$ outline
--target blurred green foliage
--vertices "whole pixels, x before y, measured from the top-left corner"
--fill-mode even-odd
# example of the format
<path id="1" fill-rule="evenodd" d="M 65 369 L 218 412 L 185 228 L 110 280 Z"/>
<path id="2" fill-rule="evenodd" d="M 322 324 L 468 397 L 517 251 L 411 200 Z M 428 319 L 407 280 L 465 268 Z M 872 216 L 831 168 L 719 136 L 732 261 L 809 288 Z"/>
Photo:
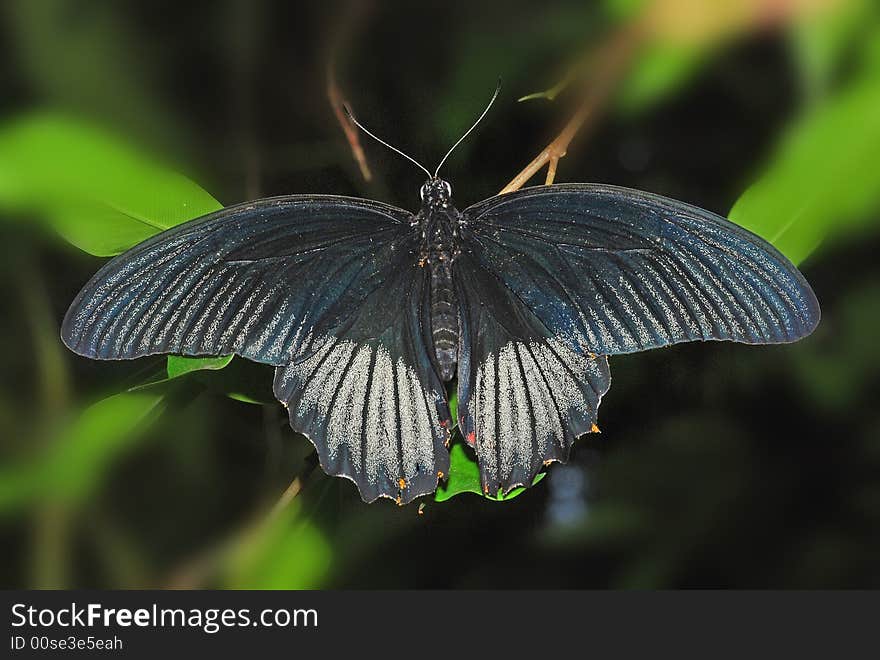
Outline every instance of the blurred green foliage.
<path id="1" fill-rule="evenodd" d="M 719 210 L 731 207 L 730 219 L 765 237 L 808 271 L 823 304 L 823 322 L 813 339 L 779 350 L 685 347 L 612 361 L 616 384 L 603 407 L 603 434 L 588 444 L 603 457 L 598 470 L 578 452 L 572 467 L 584 482 L 579 491 L 550 468 L 532 490 L 516 489 L 501 507 L 480 493 L 477 466 L 459 437 L 452 445 L 450 478 L 423 510 L 360 503 L 351 484 L 309 470 L 309 442 L 290 433 L 283 410 L 271 399 L 271 369 L 227 357 L 91 364 L 67 355 L 57 338 L 57 325 L 73 294 L 101 263 L 66 249 L 66 243 L 98 258 L 114 255 L 168 227 L 222 207 L 213 196 L 177 170 L 214 183 L 223 200 L 239 199 L 244 181 L 260 181 L 263 194 L 313 191 L 408 196 L 412 174 L 382 152 L 367 150 L 379 183 L 360 182 L 342 140 L 314 140 L 338 132 L 323 96 L 323 44 L 306 40 L 306 34 L 333 30 L 337 12 L 266 6 L 256 13 L 237 0 L 222 4 L 208 24 L 186 15 L 166 33 L 137 8 L 56 0 L 44 3 L 10 2 L 3 10 L 6 56 L 0 72 L 23 97 L 0 124 L 0 212 L 4 254 L 0 280 L 18 302 L 3 303 L 0 410 L 0 505 L 7 542 L 7 586 L 219 586 L 231 588 L 313 588 L 323 586 L 862 586 L 876 567 L 880 461 L 873 390 L 880 384 L 880 352 L 871 332 L 880 318 L 880 274 L 872 264 L 880 197 L 880 11 L 869 0 L 848 2 L 817 20 L 795 17 L 774 34 L 687 44 L 657 40 L 641 47 L 596 124 L 596 143 L 575 143 L 560 167 L 559 180 L 599 179 L 672 193 Z M 455 156 L 481 175 L 455 184 L 458 198 L 491 194 L 549 137 L 580 88 L 578 76 L 553 76 L 559 69 L 589 76 L 591 46 L 639 15 L 646 2 L 616 1 L 541 7 L 522 2 L 473 7 L 468 19 L 446 10 L 433 15 L 438 37 L 411 34 L 422 9 L 376 7 L 353 43 L 346 93 L 396 127 L 401 143 L 411 130 L 434 150 L 456 138 L 500 74 L 512 99 L 555 79 L 551 104 L 499 103 L 494 119 Z M 707 133 L 726 149 L 695 173 Z M 277 499 L 297 473 L 302 493 L 279 508 Z M 768 73 L 749 66 L 750 47 L 778 68 Z M 442 44 L 446 68 L 424 75 Z M 621 144 L 636 145 L 640 158 L 623 158 Z M 782 80 L 798 93 L 786 97 L 776 87 Z M 298 39 L 272 29 L 302 29 Z"/>
<path id="2" fill-rule="evenodd" d="M 880 149 L 880 64 L 875 55 L 880 51 L 880 26 L 876 20 L 869 30 L 862 26 L 862 39 L 851 66 L 855 69 L 845 89 L 818 100 L 789 130 L 762 176 L 738 201 L 730 213 L 731 219 L 770 238 L 780 249 L 797 262 L 801 261 L 829 234 L 843 232 L 848 233 L 862 225 L 880 205 L 880 191 L 876 179 Z M 842 56 L 846 52 L 841 43 L 835 49 L 827 44 L 853 32 L 841 30 L 833 21 L 826 29 L 831 35 L 814 34 L 811 38 L 823 45 L 817 47 L 826 59 L 823 70 L 834 70 L 829 52 Z M 798 52 L 809 53 L 814 50 L 803 48 Z"/>
<path id="3" fill-rule="evenodd" d="M 873 76 L 816 107 L 791 128 L 763 174 L 738 200 L 729 214 L 731 220 L 765 237 L 796 263 L 802 262 L 829 234 L 844 232 L 851 234 L 857 223 L 864 224 L 880 203 L 880 189 L 877 185 L 878 155 L 880 148 L 880 77 Z"/>
<path id="4" fill-rule="evenodd" d="M 243 584 L 255 589 L 283 588 L 288 589 L 311 589 L 320 587 L 327 577 L 332 562 L 333 552 L 327 540 L 316 526 L 302 514 L 301 507 L 295 503 L 264 524 L 264 529 L 248 536 L 230 553 L 230 557 L 224 561 L 222 583 L 232 588 Z"/>
<path id="5" fill-rule="evenodd" d="M 94 493 L 115 458 L 129 449 L 138 438 L 138 427 L 147 422 L 150 416 L 158 411 L 163 398 L 160 392 L 124 392 L 105 399 L 87 408 L 62 431 L 42 457 L 22 465 L 5 465 L 0 476 L 0 511 L 7 513 L 20 507 L 33 498 L 57 499 L 73 505 Z"/>
<path id="6" fill-rule="evenodd" d="M 223 207 L 214 198 L 193 182 L 156 163 L 119 139 L 95 127 L 64 117 L 48 114 L 29 114 L 5 124 L 0 133 L 0 207 L 11 213 L 31 212 L 48 219 L 64 238 L 84 251 L 97 256 L 114 256 L 158 232 Z"/>

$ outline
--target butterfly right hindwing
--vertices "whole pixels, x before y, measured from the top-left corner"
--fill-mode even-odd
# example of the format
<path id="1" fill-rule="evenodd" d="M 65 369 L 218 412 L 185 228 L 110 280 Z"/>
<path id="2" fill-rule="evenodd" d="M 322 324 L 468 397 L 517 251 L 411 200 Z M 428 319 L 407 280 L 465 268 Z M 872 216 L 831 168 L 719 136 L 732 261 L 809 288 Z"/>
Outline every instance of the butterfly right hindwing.
<path id="1" fill-rule="evenodd" d="M 574 350 L 550 334 L 537 318 L 498 279 L 496 275 L 480 267 L 472 253 L 463 253 L 454 264 L 462 313 L 459 373 L 459 425 L 465 439 L 474 447 L 479 465 L 483 491 L 493 496 L 521 485 L 530 485 L 537 472 L 549 461 L 567 462 L 574 439 L 594 430 L 601 398 L 610 387 L 610 373 L 606 357 Z"/>

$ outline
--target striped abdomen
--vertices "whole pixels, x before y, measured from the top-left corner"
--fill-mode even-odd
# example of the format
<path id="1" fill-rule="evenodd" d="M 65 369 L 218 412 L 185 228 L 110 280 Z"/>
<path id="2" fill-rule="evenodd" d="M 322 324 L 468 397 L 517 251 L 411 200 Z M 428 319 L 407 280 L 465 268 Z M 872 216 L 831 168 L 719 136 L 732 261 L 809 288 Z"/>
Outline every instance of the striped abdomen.
<path id="1" fill-rule="evenodd" d="M 459 330 L 458 307 L 453 286 L 450 260 L 431 261 L 431 328 L 435 354 L 440 371 L 441 379 L 445 382 L 451 380 L 456 371 Z"/>

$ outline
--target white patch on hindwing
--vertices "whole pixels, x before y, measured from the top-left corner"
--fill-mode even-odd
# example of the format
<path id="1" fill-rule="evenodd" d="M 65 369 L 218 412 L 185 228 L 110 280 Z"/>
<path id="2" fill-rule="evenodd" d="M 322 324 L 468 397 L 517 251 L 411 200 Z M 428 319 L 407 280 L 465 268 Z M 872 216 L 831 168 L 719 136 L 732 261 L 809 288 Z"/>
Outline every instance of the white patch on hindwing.
<path id="1" fill-rule="evenodd" d="M 434 394 L 424 389 L 417 373 L 400 358 L 394 361 L 386 347 L 325 338 L 314 341 L 315 348 L 309 356 L 286 366 L 281 381 L 285 392 L 300 391 L 291 398 L 291 418 L 312 420 L 310 429 L 303 429 L 312 439 L 323 438 L 329 460 L 335 461 L 346 454 L 355 473 L 363 475 L 368 483 L 375 486 L 385 479 L 396 483 L 400 477 L 408 481 L 420 474 L 435 472 L 434 439 L 441 427 Z"/>
<path id="2" fill-rule="evenodd" d="M 591 382 L 597 375 L 595 356 L 574 351 L 557 338 L 543 341 L 508 342 L 496 353 L 490 353 L 477 368 L 472 395 L 467 409 L 475 424 L 475 449 L 483 472 L 496 475 L 502 481 L 510 479 L 514 472 L 532 473 L 536 460 L 562 455 L 573 434 L 566 426 L 569 414 L 573 410 L 587 413 L 594 420 L 601 391 L 588 398 Z"/>

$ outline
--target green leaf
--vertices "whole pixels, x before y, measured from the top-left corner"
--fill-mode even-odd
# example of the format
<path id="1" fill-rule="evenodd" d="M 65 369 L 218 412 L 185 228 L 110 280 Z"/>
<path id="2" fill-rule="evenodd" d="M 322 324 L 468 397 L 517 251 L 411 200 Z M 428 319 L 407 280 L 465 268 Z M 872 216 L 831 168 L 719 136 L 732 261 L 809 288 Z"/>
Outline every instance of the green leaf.
<path id="1" fill-rule="evenodd" d="M 100 401 L 86 409 L 72 425 L 55 442 L 56 451 L 48 470 L 52 485 L 52 490 L 67 497 L 83 497 L 97 484 L 99 476 L 106 472 L 105 466 L 114 458 L 125 451 L 137 437 L 137 431 L 150 421 L 164 399 L 164 393 L 155 391 L 124 392 Z"/>
<path id="2" fill-rule="evenodd" d="M 267 401 L 262 401 L 243 393 L 237 392 L 227 392 L 226 395 L 230 399 L 241 402 L 256 405 L 267 405 Z"/>
<path id="3" fill-rule="evenodd" d="M 217 370 L 225 368 L 233 359 L 233 355 L 212 357 L 188 357 L 172 355 L 167 358 L 167 374 L 169 379 L 176 378 L 195 371 L 206 370 Z"/>
<path id="4" fill-rule="evenodd" d="M 160 165 L 118 138 L 92 125 L 55 114 L 34 113 L 0 125 L 0 210 L 16 213 L 34 213 L 46 217 L 64 238 L 81 249 L 97 256 L 114 256 L 158 232 L 223 207 L 214 198 L 192 181 Z"/>
<path id="5" fill-rule="evenodd" d="M 259 405 L 278 405 L 272 386 L 273 367 L 243 359 L 234 359 L 222 371 L 212 372 L 208 378 L 200 378 L 201 383 L 215 394 L 225 396 L 240 402 Z"/>
<path id="6" fill-rule="evenodd" d="M 762 176 L 736 202 L 729 214 L 730 220 L 766 238 L 796 264 L 802 261 L 827 237 L 833 234 L 853 233 L 878 220 L 870 211 L 880 207 L 880 84 L 874 76 L 866 75 L 863 81 L 819 105 L 795 124 L 785 137 Z"/>
<path id="7" fill-rule="evenodd" d="M 447 481 L 441 484 L 435 494 L 435 501 L 441 502 L 463 493 L 473 493 L 494 501 L 506 501 L 516 497 L 526 490 L 522 487 L 515 488 L 505 495 L 500 493 L 496 498 L 485 494 L 481 491 L 479 468 L 474 458 L 465 447 L 463 443 L 459 442 L 453 445 L 450 452 L 450 471 Z M 542 480 L 546 473 L 541 471 L 532 482 L 533 486 Z"/>
<path id="8" fill-rule="evenodd" d="M 859 53 L 860 58 L 863 69 L 863 75 L 880 75 L 880 27 L 875 27 L 871 35 L 860 44 Z"/>
<path id="9" fill-rule="evenodd" d="M 441 483 L 435 494 L 435 501 L 441 502 L 462 493 L 474 493 L 494 501 L 504 501 L 509 500 L 521 494 L 526 488 L 516 488 L 506 495 L 500 494 L 496 497 L 491 497 L 483 493 L 481 489 L 479 468 L 471 452 L 467 450 L 462 442 L 457 442 L 451 447 L 449 473 L 446 481 Z M 452 420 L 457 420 L 458 414 L 458 407 L 457 392 L 452 392 L 449 401 L 450 412 Z M 531 485 L 537 484 L 546 475 L 542 472 L 537 475 Z"/>

